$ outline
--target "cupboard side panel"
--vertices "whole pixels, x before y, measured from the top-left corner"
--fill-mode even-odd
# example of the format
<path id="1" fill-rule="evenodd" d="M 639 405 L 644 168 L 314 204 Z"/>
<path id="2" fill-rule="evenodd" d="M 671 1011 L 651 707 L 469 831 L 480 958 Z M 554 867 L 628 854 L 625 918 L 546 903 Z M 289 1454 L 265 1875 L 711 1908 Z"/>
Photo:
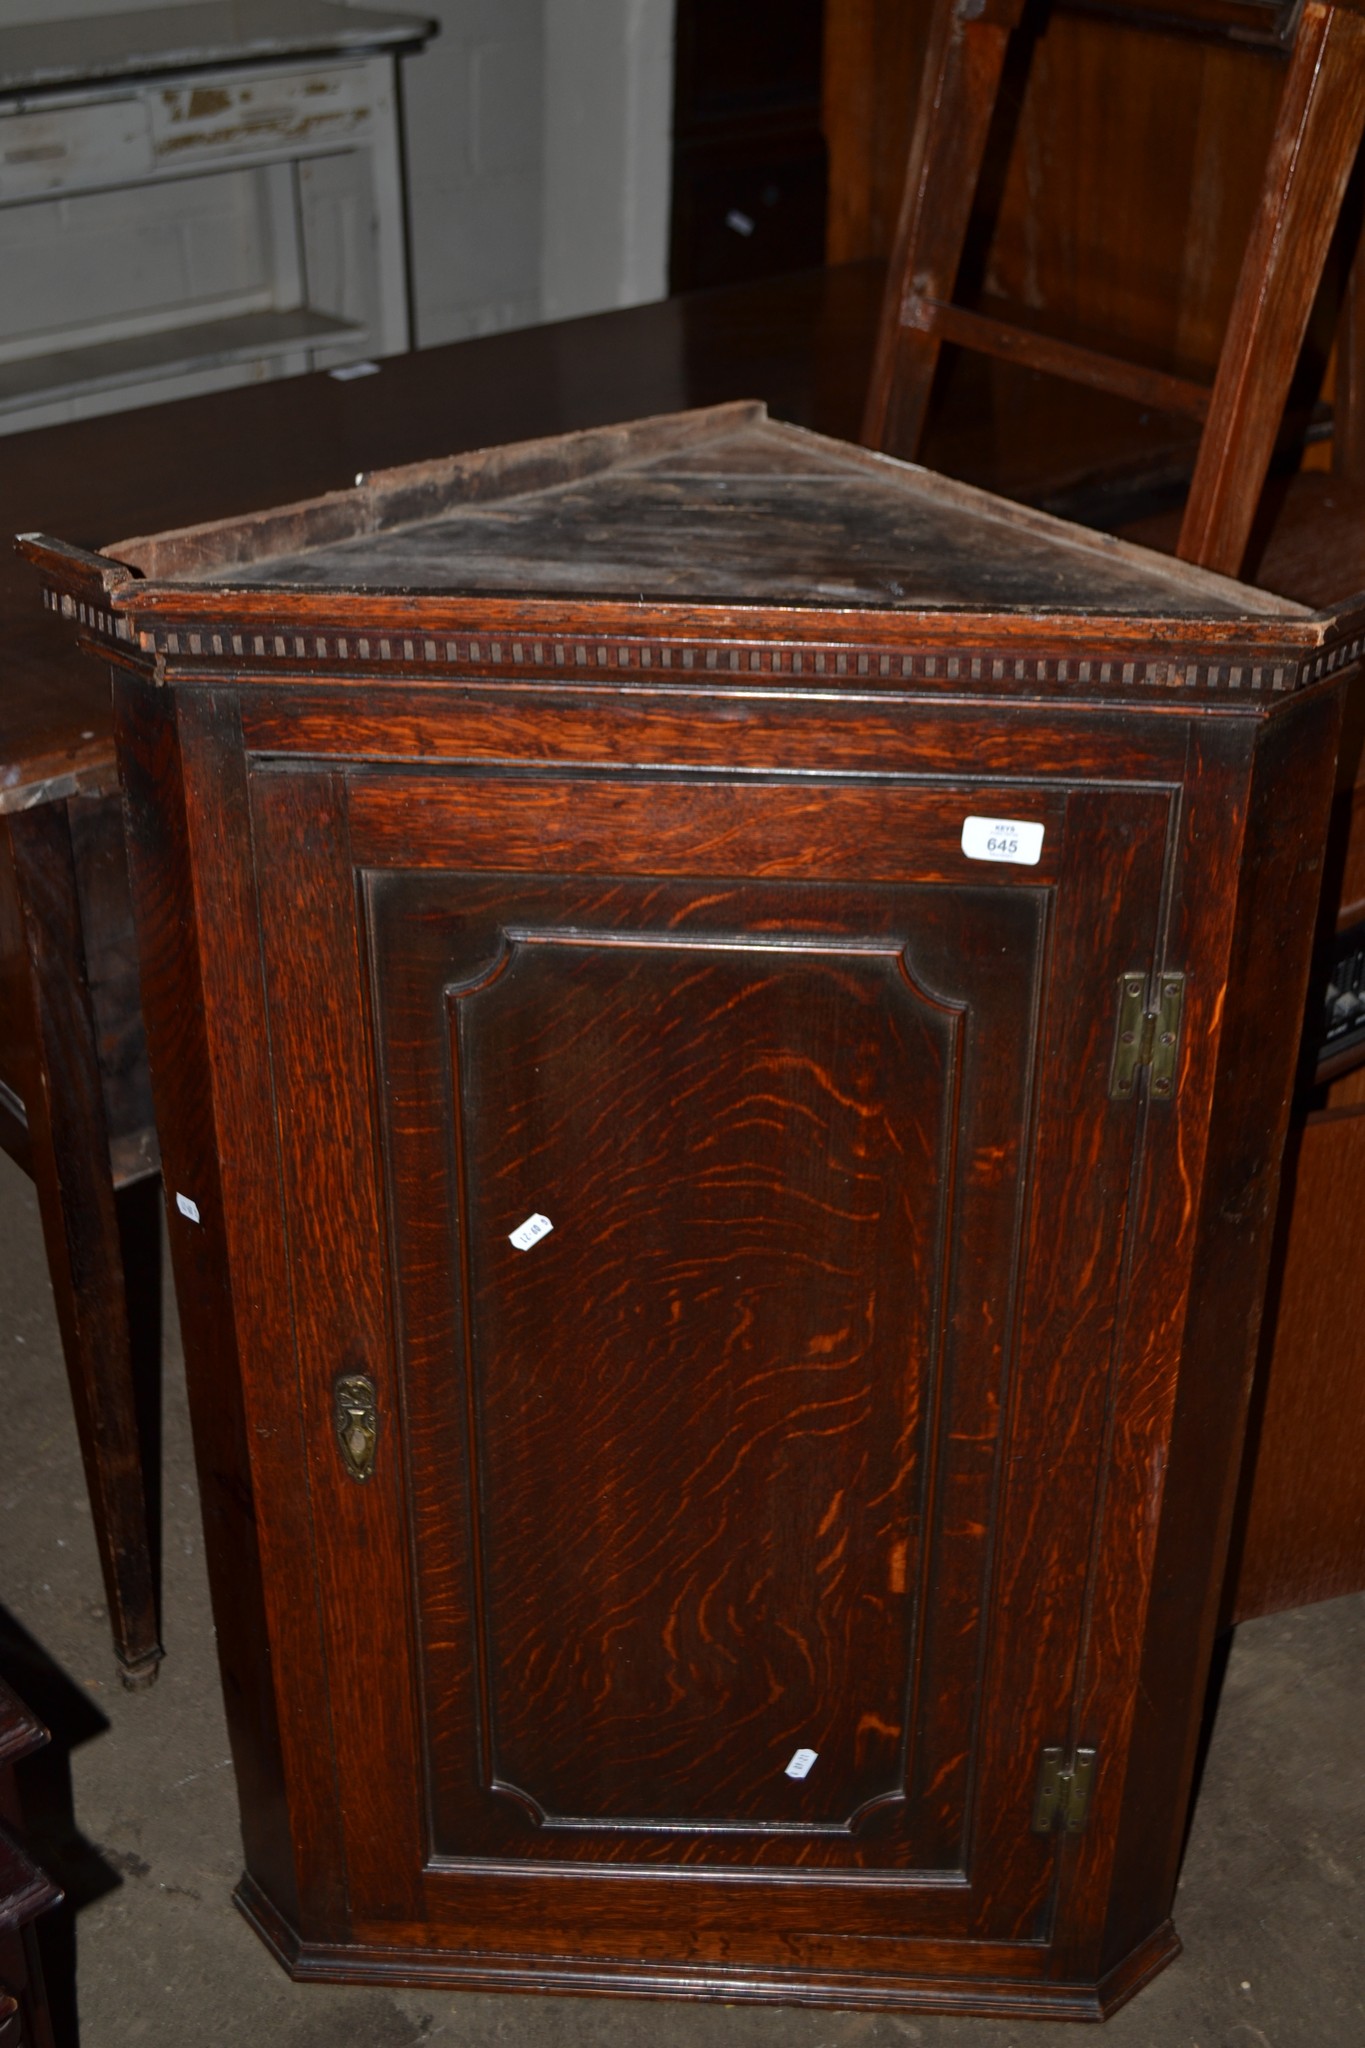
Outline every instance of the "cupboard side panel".
<path id="1" fill-rule="evenodd" d="M 1342 690 L 1330 686 L 1307 694 L 1260 727 L 1256 736 L 1231 945 L 1181 1363 L 1130 1757 L 1115 1858 L 1115 1891 L 1104 1935 L 1103 1968 L 1115 1968 L 1170 1905 L 1177 1874 L 1221 1589 L 1217 1568 L 1227 1545 L 1238 1473 L 1304 1005 L 1341 715 Z M 1216 787 L 1220 755 L 1229 768 L 1240 749 L 1235 729 L 1200 730 L 1192 742 L 1192 782 L 1205 772 Z M 1173 942 L 1191 960 L 1210 939 L 1211 913 L 1202 911 Z M 1203 858 L 1195 813 L 1181 855 L 1192 867 Z"/>
<path id="2" fill-rule="evenodd" d="M 218 1652 L 249 1872 L 281 1913 L 298 1925 L 308 1916 L 328 1928 L 343 1902 L 340 1868 L 324 1825 L 312 1867 L 299 1874 L 291 1841 L 288 1741 L 277 1702 L 266 1587 L 270 1566 L 261 1538 L 240 1364 L 245 1332 L 231 1261 L 215 1119 L 215 1074 L 206 1015 L 211 996 L 201 954 L 179 734 L 171 699 L 139 675 L 114 671 L 115 722 L 124 776 L 130 880 L 138 933 L 142 994 L 186 1367 Z M 199 705 L 198 741 L 231 760 L 235 742 L 231 705 Z M 179 1211 L 174 1195 L 190 1190 L 202 1219 L 196 1226 Z M 255 960 L 255 936 L 238 928 L 246 960 Z M 233 810 L 231 776 L 219 775 L 225 810 Z M 274 1174 L 273 1156 L 260 1162 L 268 1184 Z M 250 1119 L 239 1134 L 249 1148 Z"/>
<path id="3" fill-rule="evenodd" d="M 1226 983 L 1246 800 L 1247 728 L 1224 725 L 1215 734 L 1200 728 L 1191 744 L 1192 770 L 1172 807 L 1166 878 L 1167 901 L 1156 965 L 1185 976 L 1175 1089 L 1165 1101 L 1154 1097 L 1145 1077 L 1121 1112 L 1129 1118 L 1140 1147 L 1132 1201 L 1128 1284 L 1110 1384 L 1102 1492 L 1097 1505 L 1098 1538 L 1092 1568 L 1075 1740 L 1084 1746 L 1107 1731 L 1086 1832 L 1063 1840 L 1058 1899 L 1058 1971 L 1076 1975 L 1101 1975 L 1100 1944 L 1126 1777 L 1122 1766 L 1131 1735 L 1160 1516 L 1206 1146 L 1205 1110 L 1212 1090 Z M 1195 923 L 1183 908 L 1190 865 L 1196 862 L 1204 909 Z"/>
<path id="4" fill-rule="evenodd" d="M 274 1102 L 286 1231 L 302 1456 L 293 1487 L 307 1496 L 316 1598 L 328 1650 L 328 1701 L 338 1806 L 348 1848 L 352 1905 L 370 1921 L 416 1912 L 422 1842 L 405 1555 L 405 1480 L 386 1304 L 386 1247 L 376 1175 L 375 1101 L 342 778 L 330 774 L 266 774 L 257 777 L 252 791 Z M 360 1375 L 374 1387 L 378 1431 L 368 1477 L 353 1477 L 337 1440 L 342 1383 Z"/>
<path id="5" fill-rule="evenodd" d="M 1107 1095 L 1119 975 L 1153 963 L 1165 850 L 1167 794 L 1080 790 L 1071 796 L 1041 1035 L 1046 1052 L 1037 1086 L 1034 1185 L 1008 1437 L 1012 1453 L 1004 1490 L 992 1606 L 1011 1615 L 1007 1655 L 997 1652 L 993 1695 L 1021 1703 L 1010 1724 L 990 1731 L 986 1748 L 996 1780 L 1012 1787 L 1012 1795 L 982 1814 L 971 1869 L 989 1870 L 1003 1896 L 1021 1883 L 1018 1872 L 1031 1869 L 1031 1919 L 1015 1922 L 1018 1934 L 1051 1940 L 1056 1858 L 1040 1859 L 1030 1817 L 1041 1757 L 1036 1730 L 1047 1729 L 1046 1743 L 1065 1745 L 1072 1736 L 1098 1479 L 1103 1469 L 1108 1384 L 1121 1313 L 1125 1239 L 1136 1142 L 1130 1115 Z"/>

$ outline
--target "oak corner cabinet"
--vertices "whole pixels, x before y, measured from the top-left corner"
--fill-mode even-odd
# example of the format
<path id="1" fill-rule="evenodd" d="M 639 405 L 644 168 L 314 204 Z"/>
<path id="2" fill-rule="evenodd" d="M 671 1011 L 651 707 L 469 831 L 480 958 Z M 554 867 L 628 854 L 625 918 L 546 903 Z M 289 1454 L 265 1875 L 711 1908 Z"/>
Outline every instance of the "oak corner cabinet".
<path id="1" fill-rule="evenodd" d="M 381 473 L 317 502 L 85 552 L 30 538 L 48 596 L 113 673 L 154 1084 L 246 1855 L 240 1905 L 295 1976 L 1102 2017 L 1177 1952 L 1170 1920 L 1308 969 L 1343 681 L 1365 630 L 770 420 L 742 404 Z"/>

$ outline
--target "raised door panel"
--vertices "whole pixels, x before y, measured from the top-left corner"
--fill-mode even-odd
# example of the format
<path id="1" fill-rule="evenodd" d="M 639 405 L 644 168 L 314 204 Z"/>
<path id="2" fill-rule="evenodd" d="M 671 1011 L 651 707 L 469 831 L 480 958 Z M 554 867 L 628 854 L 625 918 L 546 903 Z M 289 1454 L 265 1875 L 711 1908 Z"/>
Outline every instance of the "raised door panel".
<path id="1" fill-rule="evenodd" d="M 912 1660 L 911 1542 L 921 1522 L 924 1398 L 938 1331 L 930 1276 L 941 1267 L 945 1079 L 953 1064 L 958 1016 L 915 991 L 895 941 L 874 951 L 824 938 L 802 947 L 669 930 L 651 918 L 637 935 L 577 928 L 551 908 L 548 929 L 511 928 L 497 965 L 473 988 L 446 987 L 463 1177 L 457 1192 L 474 1425 L 470 1475 L 480 1531 L 477 1605 L 489 1784 L 526 1807 L 541 1826 L 853 1832 L 871 1807 L 901 1796 L 904 1698 Z M 525 1242 L 527 1213 L 559 1219 L 550 1241 Z"/>
<path id="2" fill-rule="evenodd" d="M 409 1444 L 418 1498 L 457 1475 L 461 1511 L 416 1530 L 437 1853 L 624 1854 L 673 1861 L 682 1829 L 724 1862 L 959 1863 L 965 1774 L 954 1766 L 981 1648 L 977 1619 L 957 1611 L 945 1632 L 930 1593 L 953 1575 L 929 1570 L 934 1480 L 965 1487 L 995 1450 L 990 1427 L 940 1443 L 945 1350 L 960 1400 L 980 1414 L 999 1392 L 996 1333 L 951 1312 L 948 1235 L 959 1222 L 962 1266 L 1010 1271 L 1023 1084 L 1017 1064 L 984 1089 L 968 1012 L 994 1000 L 1008 1034 L 1031 1035 L 1042 905 L 1035 891 L 981 891 L 974 905 L 927 890 L 387 875 L 369 881 Z M 903 1836 L 911 1710 L 926 1724 L 913 1766 L 937 1780 L 915 1854 Z M 957 946 L 966 909 L 985 964 L 944 998 L 928 976 Z M 962 1218 L 963 1144 L 1000 1158 L 1000 1172 Z M 985 1515 L 956 1546 L 981 1604 Z M 554 1227 L 523 1250 L 513 1237 L 535 1215 Z M 932 1662 L 930 1696 L 912 1709 L 917 1670 Z M 800 1750 L 817 1753 L 807 1776 L 787 1775 Z M 913 924 L 925 966 L 906 954 Z M 968 1079 L 972 1110 L 953 1114 Z"/>
<path id="3" fill-rule="evenodd" d="M 341 781 L 270 770 L 256 775 L 257 848 L 271 1011 L 353 1001 L 350 1057 L 365 1074 L 373 1148 L 349 1140 L 369 1195 L 352 1199 L 358 1265 L 390 1265 L 391 1360 L 376 1361 L 379 1488 L 356 1487 L 333 1456 L 314 1511 L 324 1576 L 343 1573 L 328 1494 L 367 1499 L 384 1541 L 349 1561 L 389 1616 L 361 1673 L 363 1632 L 333 1644 L 349 1687 L 410 1685 L 417 1755 L 370 1754 L 366 1810 L 420 1781 L 419 1831 L 402 1852 L 425 1871 L 428 1919 L 465 1916 L 494 1866 L 572 1887 L 597 1863 L 649 1872 L 768 1872 L 827 1883 L 810 1923 L 863 1934 L 911 1930 L 1036 1941 L 1047 1929 L 1055 1850 L 1028 1828 L 1037 1751 L 1068 1736 L 1137 1118 L 1105 1089 L 1117 974 L 1152 962 L 1165 826 L 1165 798 L 1012 793 L 1012 813 L 1046 822 L 1037 868 L 967 861 L 959 832 L 980 791 L 713 784 L 594 778 L 450 777 L 362 770 Z M 358 1353 L 337 1351 L 337 1316 L 308 1307 L 351 1283 L 295 1262 L 301 1384 L 320 1416 Z M 283 1151 L 328 1110 L 339 1081 L 281 1029 L 276 1064 Z M 287 866 L 300 831 L 326 835 L 348 922 L 301 929 Z M 352 1877 L 362 1921 L 383 1921 L 382 1895 Z M 769 1926 L 779 1894 L 759 1884 L 746 1916 Z M 1064 1444 L 1071 1468 L 1041 1477 Z"/>

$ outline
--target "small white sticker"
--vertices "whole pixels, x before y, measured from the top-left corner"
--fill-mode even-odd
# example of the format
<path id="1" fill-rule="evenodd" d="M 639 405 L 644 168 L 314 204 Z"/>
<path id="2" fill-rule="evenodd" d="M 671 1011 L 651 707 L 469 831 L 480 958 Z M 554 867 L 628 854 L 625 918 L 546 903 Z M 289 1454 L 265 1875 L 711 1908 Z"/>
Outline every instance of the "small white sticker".
<path id="1" fill-rule="evenodd" d="M 806 1778 L 817 1759 L 818 1753 L 812 1749 L 803 1747 L 797 1749 L 786 1768 L 785 1775 L 794 1780 L 802 1780 Z"/>
<path id="2" fill-rule="evenodd" d="M 515 1248 L 524 1251 L 529 1249 L 550 1233 L 553 1228 L 551 1220 L 543 1214 L 534 1213 L 509 1234 L 510 1241 Z"/>
<path id="3" fill-rule="evenodd" d="M 961 841 L 962 851 L 971 859 L 1031 865 L 1036 865 L 1040 860 L 1045 828 L 1036 822 L 969 816 L 963 822 Z"/>
<path id="4" fill-rule="evenodd" d="M 336 381 L 347 382 L 379 372 L 380 367 L 379 363 L 366 359 L 338 366 L 330 370 L 328 374 Z"/>
<path id="5" fill-rule="evenodd" d="M 176 1205 L 179 1212 L 195 1224 L 200 1222 L 200 1212 L 196 1203 L 184 1194 L 177 1192 L 176 1197 Z"/>

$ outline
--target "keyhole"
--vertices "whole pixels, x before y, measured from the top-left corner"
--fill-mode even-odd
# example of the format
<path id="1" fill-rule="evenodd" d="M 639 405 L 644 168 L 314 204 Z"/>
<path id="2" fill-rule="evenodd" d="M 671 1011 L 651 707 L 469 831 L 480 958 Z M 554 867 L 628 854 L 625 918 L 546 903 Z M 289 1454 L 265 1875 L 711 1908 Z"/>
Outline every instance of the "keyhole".
<path id="1" fill-rule="evenodd" d="M 352 1479 L 359 1481 L 367 1479 L 372 1472 L 376 1446 L 377 1422 L 374 1384 L 365 1374 L 347 1374 L 339 1376 L 334 1388 L 334 1427 L 336 1439 Z"/>

